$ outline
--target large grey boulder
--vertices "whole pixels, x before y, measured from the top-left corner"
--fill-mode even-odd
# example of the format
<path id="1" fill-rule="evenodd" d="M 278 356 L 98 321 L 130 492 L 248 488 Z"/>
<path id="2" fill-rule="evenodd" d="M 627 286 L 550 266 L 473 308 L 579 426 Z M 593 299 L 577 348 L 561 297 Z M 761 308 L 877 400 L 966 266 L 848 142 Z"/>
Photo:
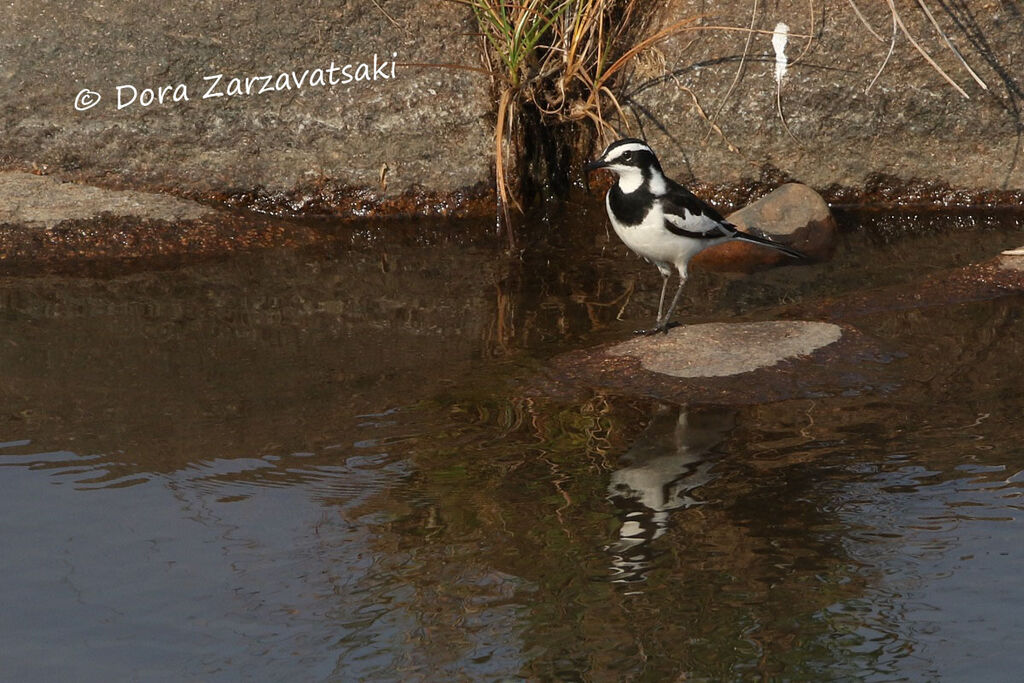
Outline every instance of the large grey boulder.
<path id="1" fill-rule="evenodd" d="M 478 71 L 429 65 L 451 63 L 479 67 L 480 44 L 472 11 L 457 3 L 408 0 L 324 2 L 301 0 L 285 3 L 231 0 L 215 4 L 118 2 L 69 6 L 59 0 L 40 0 L 6 6 L 0 32 L 0 164 L 4 168 L 58 173 L 85 180 L 217 197 L 241 195 L 269 206 L 277 202 L 297 210 L 314 210 L 347 203 L 368 207 L 406 193 L 441 196 L 489 189 L 493 173 L 490 78 Z"/>
<path id="2" fill-rule="evenodd" d="M 681 33 L 656 46 L 665 68 L 646 71 L 633 86 L 632 97 L 619 99 L 635 113 L 666 168 L 677 170 L 678 178 L 712 185 L 757 183 L 767 171 L 769 182 L 788 177 L 819 189 L 846 187 L 853 193 L 834 189 L 835 195 L 855 199 L 871 193 L 902 200 L 922 200 L 915 180 L 969 190 L 1024 191 L 1024 158 L 1021 128 L 1024 82 L 1019 65 L 1024 63 L 1024 22 L 1014 4 L 969 0 L 959 3 L 927 3 L 938 24 L 988 87 L 987 91 L 974 81 L 916 3 L 896 3 L 900 19 L 913 37 L 971 98 L 966 100 L 932 68 L 899 30 L 893 55 L 872 85 L 888 53 L 893 21 L 888 2 L 822 3 L 788 0 L 766 3 L 668 0 L 657 17 L 663 27 L 690 17 L 710 28 Z M 776 78 L 777 55 L 772 33 L 781 22 L 790 29 L 784 50 L 786 69 L 779 93 Z M 850 6 L 855 4 L 881 40 L 872 35 Z M 740 62 L 749 36 L 750 46 L 740 72 Z M 712 118 L 722 135 L 710 127 L 706 117 Z M 754 7 L 753 28 L 760 33 L 748 34 Z M 697 95 L 703 114 L 693 104 Z M 777 109 L 780 101 L 785 125 Z"/>

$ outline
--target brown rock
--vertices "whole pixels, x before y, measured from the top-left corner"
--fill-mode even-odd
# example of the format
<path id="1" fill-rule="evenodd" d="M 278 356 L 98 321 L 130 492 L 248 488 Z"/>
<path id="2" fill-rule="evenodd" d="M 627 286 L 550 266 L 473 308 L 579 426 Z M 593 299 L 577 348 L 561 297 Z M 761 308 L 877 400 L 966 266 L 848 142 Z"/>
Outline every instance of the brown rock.
<path id="1" fill-rule="evenodd" d="M 837 233 L 836 224 L 827 204 L 821 196 L 808 186 L 798 183 L 787 183 L 750 205 L 729 215 L 727 219 L 745 231 L 755 227 L 776 241 L 799 250 L 815 260 L 829 258 L 834 247 Z M 770 265 L 792 263 L 795 259 L 779 251 L 749 243 L 734 241 L 702 252 L 694 259 L 694 263 L 709 270 L 747 272 Z"/>

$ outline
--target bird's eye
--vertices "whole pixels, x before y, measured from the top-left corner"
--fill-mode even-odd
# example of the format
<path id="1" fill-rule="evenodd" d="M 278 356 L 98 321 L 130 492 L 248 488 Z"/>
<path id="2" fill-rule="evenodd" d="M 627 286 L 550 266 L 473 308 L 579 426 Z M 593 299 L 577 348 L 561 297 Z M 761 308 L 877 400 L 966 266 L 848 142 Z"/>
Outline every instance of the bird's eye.
<path id="1" fill-rule="evenodd" d="M 622 159 L 626 161 L 632 160 L 634 155 L 635 154 L 631 151 L 627 151 L 622 155 Z"/>

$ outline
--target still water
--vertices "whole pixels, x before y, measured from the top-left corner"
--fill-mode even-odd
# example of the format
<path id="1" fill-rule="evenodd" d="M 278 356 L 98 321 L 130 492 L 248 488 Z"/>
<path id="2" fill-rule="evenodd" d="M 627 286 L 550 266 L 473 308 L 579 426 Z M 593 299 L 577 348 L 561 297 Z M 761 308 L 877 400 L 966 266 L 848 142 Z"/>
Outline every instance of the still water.
<path id="1" fill-rule="evenodd" d="M 873 385 L 754 406 L 674 405 L 588 388 L 546 393 L 548 361 L 560 353 L 623 338 L 654 315 L 660 282 L 656 272 L 607 236 L 599 209 L 576 221 L 554 218 L 520 260 L 503 257 L 500 243 L 466 222 L 317 227 L 329 237 L 315 250 L 256 253 L 155 271 L 136 268 L 86 276 L 5 277 L 0 296 L 0 680 L 239 680 L 1013 680 L 1024 667 L 1024 523 L 1023 298 L 1018 294 L 938 306 L 859 309 L 843 318 L 887 351 Z M 1021 215 L 843 213 L 843 236 L 833 261 L 746 276 L 695 273 L 680 316 L 686 321 L 764 319 L 800 308 L 823 310 L 854 292 L 903 287 L 1024 243 Z"/>

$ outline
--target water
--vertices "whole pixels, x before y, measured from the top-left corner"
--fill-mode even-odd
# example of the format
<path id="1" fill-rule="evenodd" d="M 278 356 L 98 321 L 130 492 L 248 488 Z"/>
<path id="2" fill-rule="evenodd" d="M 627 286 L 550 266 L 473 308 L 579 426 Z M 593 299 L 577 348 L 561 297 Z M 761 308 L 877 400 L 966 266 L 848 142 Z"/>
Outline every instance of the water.
<path id="1" fill-rule="evenodd" d="M 675 405 L 593 389 L 548 393 L 545 369 L 554 355 L 623 337 L 653 316 L 660 278 L 606 237 L 595 212 L 580 222 L 557 219 L 520 262 L 502 257 L 499 239 L 466 239 L 475 226 L 415 223 L 387 227 L 319 226 L 334 236 L 314 251 L 261 253 L 161 270 L 114 271 L 93 277 L 8 277 L 0 291 L 0 548 L 0 680 L 737 680 L 1012 680 L 1024 663 L 1018 640 L 1024 596 L 1021 506 L 1024 501 L 1024 398 L 1020 376 L 1024 353 L 1020 295 L 919 308 L 858 309 L 844 318 L 888 352 L 877 385 L 827 396 L 745 406 Z M 829 263 L 743 277 L 697 272 L 685 293 L 686 321 L 756 319 L 780 311 L 826 307 L 853 292 L 901 286 L 1022 244 L 1019 215 L 846 213 L 842 245 Z"/>

